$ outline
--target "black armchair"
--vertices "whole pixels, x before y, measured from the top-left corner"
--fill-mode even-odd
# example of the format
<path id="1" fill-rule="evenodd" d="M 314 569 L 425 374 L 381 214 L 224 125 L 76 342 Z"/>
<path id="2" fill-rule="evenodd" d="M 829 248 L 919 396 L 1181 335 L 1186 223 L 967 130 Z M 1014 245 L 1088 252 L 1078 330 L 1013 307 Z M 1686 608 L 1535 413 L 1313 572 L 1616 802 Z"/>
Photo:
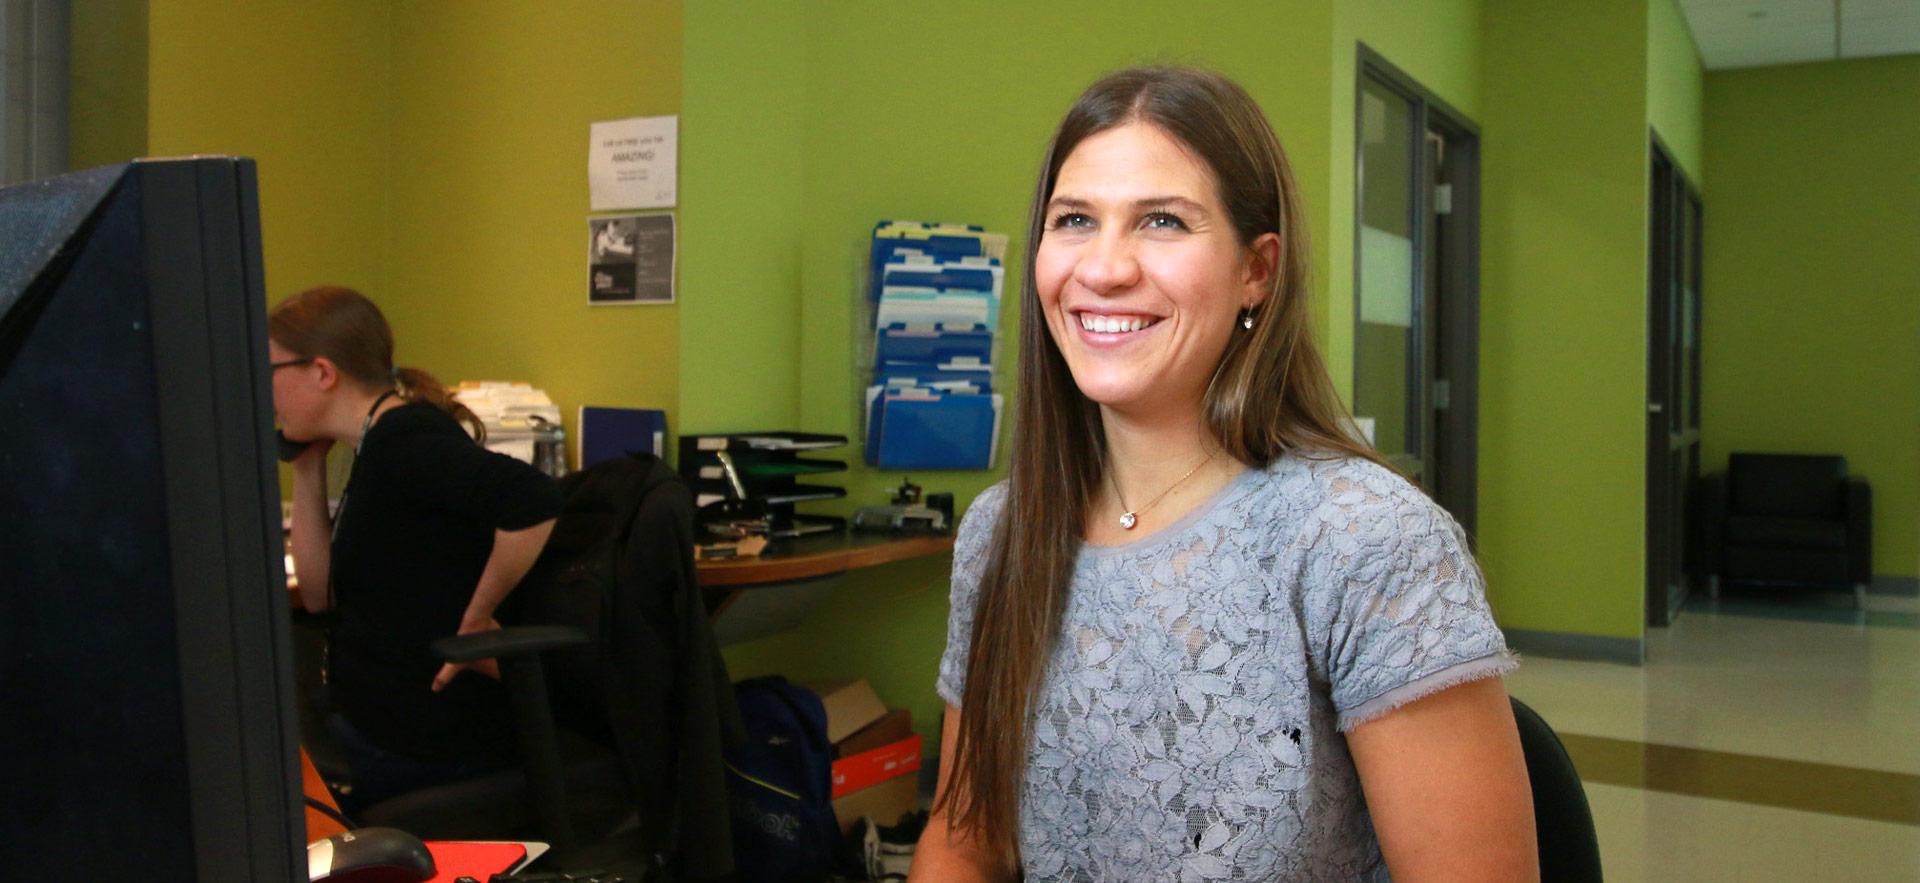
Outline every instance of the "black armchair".
<path id="1" fill-rule="evenodd" d="M 1865 480 L 1849 477 L 1843 456 L 1734 453 L 1726 474 L 1704 480 L 1706 564 L 1712 590 L 1717 594 L 1720 583 L 1770 587 L 1852 588 L 1861 607 L 1871 578 L 1871 492 Z"/>

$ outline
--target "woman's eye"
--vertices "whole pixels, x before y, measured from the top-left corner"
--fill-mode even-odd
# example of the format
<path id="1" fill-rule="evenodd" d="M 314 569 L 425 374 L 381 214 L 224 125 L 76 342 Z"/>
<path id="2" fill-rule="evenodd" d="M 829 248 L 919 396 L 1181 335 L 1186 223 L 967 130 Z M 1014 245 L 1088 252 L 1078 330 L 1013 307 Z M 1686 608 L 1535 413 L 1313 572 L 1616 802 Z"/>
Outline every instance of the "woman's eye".
<path id="1" fill-rule="evenodd" d="M 1187 226 L 1176 216 L 1162 212 L 1156 212 L 1148 215 L 1144 220 L 1144 224 L 1148 229 L 1171 230 L 1184 230 Z"/>
<path id="2" fill-rule="evenodd" d="M 1072 212 L 1066 212 L 1056 216 L 1050 225 L 1050 229 L 1082 229 L 1092 226 L 1092 219 L 1082 213 Z"/>

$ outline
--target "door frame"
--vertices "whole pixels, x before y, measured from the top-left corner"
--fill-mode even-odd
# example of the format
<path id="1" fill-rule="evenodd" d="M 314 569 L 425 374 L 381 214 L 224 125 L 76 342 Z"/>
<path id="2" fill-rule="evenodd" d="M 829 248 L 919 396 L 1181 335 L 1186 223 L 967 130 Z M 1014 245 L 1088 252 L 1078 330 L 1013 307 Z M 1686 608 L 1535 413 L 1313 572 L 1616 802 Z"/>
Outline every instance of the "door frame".
<path id="1" fill-rule="evenodd" d="M 1360 367 L 1361 219 L 1364 84 L 1370 79 L 1412 102 L 1416 118 L 1413 179 L 1424 182 L 1434 180 L 1425 133 L 1438 129 L 1447 140 L 1443 166 L 1453 194 L 1444 238 L 1426 224 L 1433 189 L 1416 187 L 1412 209 L 1422 228 L 1415 238 L 1413 268 L 1425 346 L 1439 346 L 1438 375 L 1449 380 L 1449 418 L 1433 437 L 1436 462 L 1444 449 L 1446 468 L 1437 470 L 1441 481 L 1429 489 L 1476 543 L 1477 488 L 1480 201 L 1480 136 L 1477 124 L 1364 43 L 1357 44 L 1354 108 L 1353 257 L 1353 367 L 1356 389 Z M 1434 281 L 1446 292 L 1448 305 L 1439 328 L 1427 321 L 1432 306 L 1426 302 Z M 1423 415 L 1432 414 L 1431 376 L 1419 392 Z M 1440 279 L 1430 278 L 1433 257 L 1439 257 Z"/>
<path id="2" fill-rule="evenodd" d="M 1686 483 L 1699 472 L 1704 300 L 1702 269 L 1705 210 L 1701 192 L 1657 134 L 1649 130 L 1648 264 L 1645 441 L 1645 551 L 1644 574 L 1645 620 L 1649 626 L 1668 627 L 1687 598 L 1699 569 L 1700 533 L 1692 487 Z M 1691 310 L 1696 344 L 1689 358 L 1683 346 L 1673 347 L 1676 310 Z M 1677 435 L 1671 428 L 1681 397 L 1687 403 Z M 1679 449 L 1692 448 L 1687 465 L 1676 469 L 1673 462 Z M 1689 279 L 1694 283 L 1693 303 L 1677 302 Z M 1683 396 L 1671 383 L 1675 378 L 1691 392 Z M 1670 286 L 1678 278 L 1679 289 Z"/>

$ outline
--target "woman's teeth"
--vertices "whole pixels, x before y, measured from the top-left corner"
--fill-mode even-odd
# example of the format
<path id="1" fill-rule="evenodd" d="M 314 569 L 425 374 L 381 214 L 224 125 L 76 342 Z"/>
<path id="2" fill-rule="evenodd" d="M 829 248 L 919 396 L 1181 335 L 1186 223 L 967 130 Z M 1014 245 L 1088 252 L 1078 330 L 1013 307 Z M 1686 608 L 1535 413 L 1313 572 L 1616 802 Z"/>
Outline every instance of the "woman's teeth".
<path id="1" fill-rule="evenodd" d="M 1116 317 L 1082 313 L 1079 318 L 1083 329 L 1096 333 L 1120 333 L 1138 331 L 1155 324 L 1158 320 L 1144 317 Z"/>

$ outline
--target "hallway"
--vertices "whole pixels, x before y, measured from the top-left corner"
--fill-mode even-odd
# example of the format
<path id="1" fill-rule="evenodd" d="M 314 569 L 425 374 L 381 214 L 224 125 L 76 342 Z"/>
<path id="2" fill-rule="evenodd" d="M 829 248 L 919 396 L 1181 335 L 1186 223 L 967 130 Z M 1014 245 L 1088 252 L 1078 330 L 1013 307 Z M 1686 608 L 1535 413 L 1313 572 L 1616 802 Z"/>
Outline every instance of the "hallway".
<path id="1" fill-rule="evenodd" d="M 1702 596 L 1691 598 L 1671 628 L 1648 630 L 1647 663 L 1641 667 L 1529 657 L 1507 682 L 1511 693 L 1533 707 L 1559 732 L 1588 786 L 1608 880 L 1920 880 L 1920 634 L 1920 598 L 1871 596 L 1865 612 L 1852 609 L 1851 595 L 1792 600 L 1730 589 L 1717 602 Z"/>

